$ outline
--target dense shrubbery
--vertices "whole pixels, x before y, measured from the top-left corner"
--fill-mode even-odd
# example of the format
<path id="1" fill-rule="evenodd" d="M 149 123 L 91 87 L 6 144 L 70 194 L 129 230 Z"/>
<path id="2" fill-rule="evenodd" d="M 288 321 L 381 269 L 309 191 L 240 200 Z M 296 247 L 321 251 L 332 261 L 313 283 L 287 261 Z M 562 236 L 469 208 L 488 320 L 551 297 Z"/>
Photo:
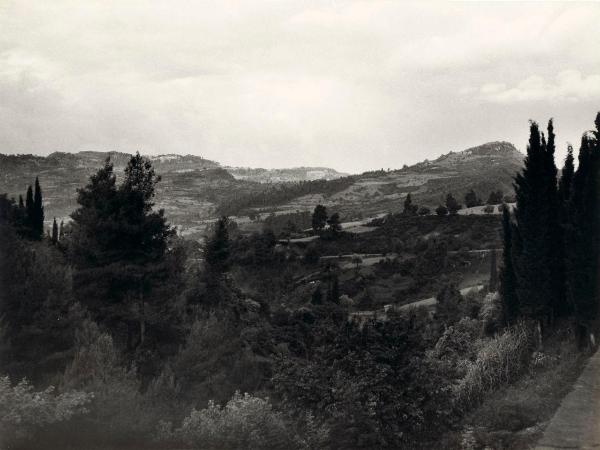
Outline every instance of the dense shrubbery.
<path id="1" fill-rule="evenodd" d="M 70 420 L 74 416 L 88 413 L 87 407 L 94 395 L 80 391 L 70 390 L 58 394 L 53 386 L 49 387 L 42 391 L 35 391 L 33 386 L 25 379 L 15 385 L 11 384 L 8 376 L 0 377 L 0 447 L 5 448 L 11 448 L 18 445 L 30 445 L 32 440 L 41 432 L 47 429 L 56 423 Z"/>

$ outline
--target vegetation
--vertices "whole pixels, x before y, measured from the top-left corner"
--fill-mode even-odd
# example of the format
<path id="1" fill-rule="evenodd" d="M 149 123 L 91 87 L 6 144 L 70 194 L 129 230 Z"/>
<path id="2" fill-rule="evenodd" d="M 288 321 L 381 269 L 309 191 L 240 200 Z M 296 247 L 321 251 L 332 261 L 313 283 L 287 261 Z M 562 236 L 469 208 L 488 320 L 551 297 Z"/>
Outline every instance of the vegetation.
<path id="1" fill-rule="evenodd" d="M 503 407 L 495 394 L 528 387 L 526 379 L 540 380 L 538 395 L 564 391 L 564 385 L 548 381 L 552 367 L 571 381 L 580 365 L 574 346 L 592 346 L 598 315 L 597 283 L 600 221 L 597 174 L 600 169 L 600 114 L 595 122 L 598 130 L 583 137 L 576 171 L 570 151 L 559 181 L 555 164 L 553 123 L 549 123 L 546 138 L 532 122 L 525 168 L 516 177 L 516 210 L 501 206 L 502 217 L 490 214 L 458 215 L 461 206 L 450 192 L 432 215 L 406 195 L 402 213 L 378 217 L 354 234 L 339 214 L 317 204 L 313 212 L 271 216 L 248 234 L 224 215 L 212 225 L 202 244 L 182 241 L 154 202 L 160 179 L 150 162 L 136 154 L 129 159 L 119 183 L 110 159 L 78 190 L 78 204 L 67 225 L 54 220 L 48 237 L 38 231 L 44 209 L 40 179 L 18 202 L 0 195 L 0 359 L 0 445 L 9 448 L 306 449 L 391 448 L 456 448 L 496 444 L 489 434 L 470 432 L 467 427 L 476 423 L 518 431 L 531 426 L 533 412 L 520 413 L 514 393 Z M 283 187 L 274 197 L 281 198 L 318 187 L 318 183 Z M 465 205 L 482 204 L 472 188 L 465 197 Z M 246 208 L 266 200 L 266 194 L 236 205 Z M 498 406 L 498 419 L 492 421 L 493 406 Z"/>

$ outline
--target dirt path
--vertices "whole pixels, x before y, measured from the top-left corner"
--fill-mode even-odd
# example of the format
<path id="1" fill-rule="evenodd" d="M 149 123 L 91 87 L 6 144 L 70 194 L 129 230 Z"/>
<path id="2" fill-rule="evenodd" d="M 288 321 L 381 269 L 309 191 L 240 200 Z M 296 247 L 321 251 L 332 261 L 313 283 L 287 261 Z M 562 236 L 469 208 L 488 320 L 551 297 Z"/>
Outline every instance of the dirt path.
<path id="1" fill-rule="evenodd" d="M 559 408 L 551 420 L 537 445 L 536 449 L 540 450 L 547 449 L 600 449 L 600 352 L 596 352 L 589 360 L 581 375 L 574 385 L 573 389 L 563 400 Z"/>
<path id="2" fill-rule="evenodd" d="M 397 310 L 405 310 L 416 307 L 427 306 L 434 306 L 437 302 L 436 297 L 427 298 L 397 307 Z M 460 289 L 460 294 L 465 295 L 471 291 L 475 290 L 476 291 L 480 291 L 483 287 L 483 285 L 475 285 L 477 286 L 472 286 Z"/>

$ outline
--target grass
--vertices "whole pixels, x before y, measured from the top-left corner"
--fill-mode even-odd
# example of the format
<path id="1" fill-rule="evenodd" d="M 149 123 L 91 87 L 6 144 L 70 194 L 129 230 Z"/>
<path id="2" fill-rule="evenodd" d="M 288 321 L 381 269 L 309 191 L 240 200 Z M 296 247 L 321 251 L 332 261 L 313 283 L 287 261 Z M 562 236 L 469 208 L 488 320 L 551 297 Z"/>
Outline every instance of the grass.
<path id="1" fill-rule="evenodd" d="M 528 371 L 516 382 L 504 386 L 485 397 L 481 404 L 465 416 L 460 425 L 460 431 L 451 433 L 446 438 L 446 448 L 470 448 L 475 449 L 486 448 L 501 450 L 530 448 L 539 440 L 545 427 L 560 405 L 561 401 L 570 390 L 580 374 L 588 355 L 577 352 L 573 336 L 565 336 L 569 331 L 564 330 L 547 339 L 543 353 L 535 355 Z"/>

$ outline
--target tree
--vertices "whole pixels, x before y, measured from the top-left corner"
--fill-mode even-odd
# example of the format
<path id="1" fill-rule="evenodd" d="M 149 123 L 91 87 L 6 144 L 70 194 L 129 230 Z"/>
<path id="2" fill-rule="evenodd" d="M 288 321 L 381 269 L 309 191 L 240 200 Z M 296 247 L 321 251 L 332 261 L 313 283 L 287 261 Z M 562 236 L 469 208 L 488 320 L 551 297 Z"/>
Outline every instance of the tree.
<path id="1" fill-rule="evenodd" d="M 312 215 L 312 227 L 315 233 L 320 233 L 325 226 L 327 219 L 327 210 L 325 206 L 319 204 L 315 208 Z"/>
<path id="2" fill-rule="evenodd" d="M 491 257 L 490 268 L 490 275 L 488 285 L 488 292 L 497 292 L 498 279 L 497 264 L 497 260 L 496 249 L 492 249 L 490 259 Z"/>
<path id="3" fill-rule="evenodd" d="M 327 301 L 334 303 L 339 303 L 339 299 L 340 295 L 339 290 L 339 282 L 337 274 L 333 273 L 330 278 L 329 288 L 327 294 Z"/>
<path id="4" fill-rule="evenodd" d="M 332 235 L 336 235 L 342 230 L 341 225 L 341 223 L 339 213 L 333 213 L 327 221 L 327 223 L 329 227 L 329 231 L 330 231 Z"/>
<path id="5" fill-rule="evenodd" d="M 598 174 L 600 170 L 600 112 L 595 119 L 596 129 L 593 133 L 583 134 L 578 159 L 579 163 L 572 182 L 572 193 L 568 208 L 568 221 L 565 225 L 566 278 L 567 296 L 573 308 L 578 326 L 578 334 L 581 341 L 594 329 L 598 316 L 599 293 L 598 282 L 600 243 L 598 229 L 600 225 L 599 190 Z"/>
<path id="6" fill-rule="evenodd" d="M 490 205 L 494 205 L 499 204 L 503 202 L 503 192 L 500 190 L 496 191 L 494 191 L 490 192 L 488 199 L 486 203 L 486 204 Z"/>
<path id="7" fill-rule="evenodd" d="M 431 212 L 429 208 L 424 206 L 421 206 L 418 211 L 418 215 L 423 216 L 429 215 Z"/>
<path id="8" fill-rule="evenodd" d="M 418 205 L 412 203 L 412 198 L 410 193 L 408 193 L 405 199 L 404 203 L 404 207 L 403 214 L 408 215 L 415 215 L 419 209 Z"/>
<path id="9" fill-rule="evenodd" d="M 448 210 L 445 206 L 441 205 L 439 205 L 435 210 L 437 215 L 440 216 L 444 216 L 448 214 Z"/>
<path id="10" fill-rule="evenodd" d="M 531 122 L 530 135 L 523 171 L 515 177 L 515 187 L 517 204 L 515 215 L 520 241 L 520 250 L 515 254 L 515 273 L 517 277 L 517 293 L 521 312 L 525 317 L 542 321 L 547 323 L 552 321 L 559 306 L 562 295 L 559 254 L 558 250 L 562 244 L 559 229 L 557 206 L 557 191 L 556 168 L 554 164 L 554 138 L 552 120 L 548 125 L 549 142 L 547 142 L 539 130 L 537 123 Z"/>
<path id="11" fill-rule="evenodd" d="M 56 218 L 54 218 L 53 221 L 51 238 L 51 242 L 54 244 L 57 244 L 59 239 L 58 226 L 56 220 Z"/>
<path id="12" fill-rule="evenodd" d="M 207 241 L 205 248 L 205 252 L 206 272 L 212 277 L 219 278 L 229 269 L 230 255 L 230 245 L 228 229 L 228 218 L 224 216 L 217 221 L 213 236 Z"/>
<path id="13" fill-rule="evenodd" d="M 59 228 L 59 240 L 62 240 L 64 237 L 64 222 L 65 221 L 61 220 Z"/>
<path id="14" fill-rule="evenodd" d="M 30 239 L 34 237 L 33 230 L 34 225 L 35 209 L 34 203 L 33 190 L 31 185 L 29 185 L 26 192 L 25 209 L 25 216 L 24 225 L 26 236 Z"/>
<path id="15" fill-rule="evenodd" d="M 448 193 L 446 199 L 446 207 L 450 215 L 456 215 L 459 209 L 460 211 L 461 207 L 461 206 L 452 195 L 451 193 Z"/>
<path id="16" fill-rule="evenodd" d="M 38 177 L 36 177 L 33 204 L 32 229 L 32 235 L 34 239 L 39 240 L 43 237 L 44 231 L 44 210 L 42 197 L 42 193 Z"/>
<path id="17" fill-rule="evenodd" d="M 518 315 L 518 301 L 516 289 L 516 276 L 514 272 L 513 257 L 513 232 L 514 226 L 511 220 L 510 208 L 506 205 L 502 210 L 503 251 L 503 263 L 500 273 L 500 294 L 502 299 L 504 320 L 506 324 L 511 324 Z"/>
<path id="18" fill-rule="evenodd" d="M 465 194 L 465 205 L 468 209 L 469 208 L 481 205 L 481 201 L 477 196 L 473 189 L 470 190 L 470 191 Z"/>
<path id="19" fill-rule="evenodd" d="M 315 305 L 319 305 L 323 303 L 322 300 L 322 293 L 320 287 L 321 286 L 317 286 L 315 290 L 313 291 L 311 299 L 311 303 Z"/>
<path id="20" fill-rule="evenodd" d="M 162 210 L 152 211 L 155 186 L 161 179 L 154 171 L 150 162 L 141 157 L 139 153 L 131 157 L 126 167 L 124 180 L 118 188 L 109 158 L 100 170 L 90 177 L 89 185 L 77 191 L 79 207 L 72 215 L 72 238 L 70 242 L 71 257 L 76 269 L 74 276 L 74 285 L 77 295 L 92 313 L 94 318 L 110 329 L 114 335 L 127 340 L 127 348 L 131 350 L 144 343 L 147 333 L 159 332 L 159 324 L 172 312 L 166 304 L 163 289 L 172 294 L 177 291 L 175 285 L 168 284 L 177 277 L 177 265 L 168 263 L 168 242 L 175 232 L 167 223 Z M 162 323 L 164 336 L 167 331 Z"/>

